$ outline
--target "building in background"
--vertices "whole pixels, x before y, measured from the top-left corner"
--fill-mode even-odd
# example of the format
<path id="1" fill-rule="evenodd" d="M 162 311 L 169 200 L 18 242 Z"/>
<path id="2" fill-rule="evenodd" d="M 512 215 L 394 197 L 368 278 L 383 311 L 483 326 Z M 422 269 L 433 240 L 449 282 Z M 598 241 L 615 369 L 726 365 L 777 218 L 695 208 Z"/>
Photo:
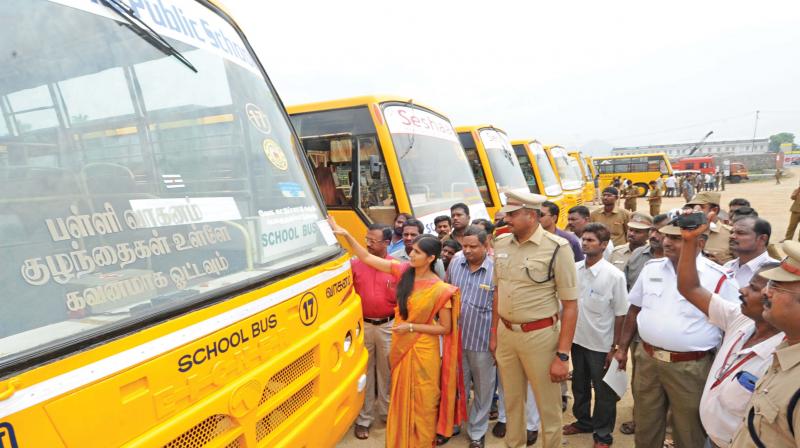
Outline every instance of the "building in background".
<path id="1" fill-rule="evenodd" d="M 768 152 L 769 142 L 768 138 L 761 139 L 737 140 L 731 140 L 712 142 L 705 142 L 692 154 L 693 156 L 708 155 L 725 155 L 758 154 Z M 695 145 L 694 143 L 682 143 L 675 144 L 623 147 L 617 147 L 612 149 L 612 155 L 629 155 L 664 152 L 671 159 L 688 156 L 690 151 Z"/>

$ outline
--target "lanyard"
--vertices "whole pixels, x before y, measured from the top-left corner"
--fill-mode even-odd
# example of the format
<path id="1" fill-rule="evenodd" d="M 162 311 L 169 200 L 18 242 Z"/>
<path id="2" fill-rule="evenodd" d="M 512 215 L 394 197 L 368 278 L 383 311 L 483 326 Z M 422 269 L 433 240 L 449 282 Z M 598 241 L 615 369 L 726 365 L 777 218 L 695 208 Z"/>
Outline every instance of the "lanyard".
<path id="1" fill-rule="evenodd" d="M 756 356 L 756 352 L 750 352 L 742 359 L 739 362 L 725 370 L 720 377 L 717 378 L 710 388 L 712 390 L 718 386 L 729 376 L 744 364 L 751 359 Z M 723 369 L 727 365 L 729 358 L 736 347 L 743 338 L 745 333 L 741 333 L 739 337 L 734 343 L 725 357 L 722 367 Z"/>

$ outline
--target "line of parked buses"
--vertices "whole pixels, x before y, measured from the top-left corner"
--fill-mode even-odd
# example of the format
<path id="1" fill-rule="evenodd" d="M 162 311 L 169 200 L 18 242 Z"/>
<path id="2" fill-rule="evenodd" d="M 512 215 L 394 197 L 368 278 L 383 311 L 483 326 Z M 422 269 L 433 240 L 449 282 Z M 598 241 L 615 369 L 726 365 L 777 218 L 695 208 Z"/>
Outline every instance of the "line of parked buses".
<path id="1" fill-rule="evenodd" d="M 491 220 L 505 201 L 504 192 L 510 190 L 542 194 L 561 207 L 557 226 L 565 228 L 568 208 L 593 201 L 596 195 L 594 180 L 597 175 L 600 189 L 612 183 L 615 176 L 630 180 L 640 189 L 640 195 L 647 194 L 649 182 L 672 173 L 669 161 L 663 153 L 592 158 L 558 145 L 545 145 L 533 138 L 511 140 L 501 128 L 488 124 L 453 127 L 445 115 L 411 100 L 393 96 L 364 96 L 287 107 L 330 213 L 358 238 L 365 236 L 367 223 L 376 222 L 391 225 L 397 213 L 412 213 L 424 223 L 428 232 L 434 233 L 434 217 L 448 214 L 451 204 L 462 202 L 470 206 L 472 218 L 486 218 Z"/>

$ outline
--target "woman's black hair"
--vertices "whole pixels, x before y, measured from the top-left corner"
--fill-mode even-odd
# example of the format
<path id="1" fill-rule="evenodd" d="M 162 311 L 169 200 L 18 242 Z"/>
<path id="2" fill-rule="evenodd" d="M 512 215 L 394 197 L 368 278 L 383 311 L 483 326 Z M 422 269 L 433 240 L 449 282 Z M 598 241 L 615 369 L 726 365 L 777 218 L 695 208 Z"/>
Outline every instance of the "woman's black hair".
<path id="1" fill-rule="evenodd" d="M 404 320 L 408 318 L 408 299 L 413 291 L 415 275 L 415 269 L 410 267 L 403 273 L 397 286 L 396 295 L 398 307 L 401 315 Z M 418 236 L 413 243 L 418 245 L 419 249 L 427 255 L 435 257 L 430 266 L 431 271 L 434 271 L 435 265 L 441 254 L 442 244 L 438 238 L 426 234 Z"/>

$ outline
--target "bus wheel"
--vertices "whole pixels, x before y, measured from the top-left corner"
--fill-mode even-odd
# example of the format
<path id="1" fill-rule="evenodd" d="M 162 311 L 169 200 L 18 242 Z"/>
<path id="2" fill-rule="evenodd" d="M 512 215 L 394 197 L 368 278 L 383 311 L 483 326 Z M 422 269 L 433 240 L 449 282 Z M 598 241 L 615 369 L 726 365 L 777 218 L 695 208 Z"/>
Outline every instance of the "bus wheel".
<path id="1" fill-rule="evenodd" d="M 729 177 L 729 182 L 732 183 L 738 183 L 741 181 L 741 177 L 737 175 L 734 175 Z"/>
<path id="2" fill-rule="evenodd" d="M 638 197 L 645 197 L 647 194 L 649 190 L 649 186 L 647 184 L 643 183 L 635 183 L 634 186 L 637 187 L 638 191 L 639 192 Z"/>

